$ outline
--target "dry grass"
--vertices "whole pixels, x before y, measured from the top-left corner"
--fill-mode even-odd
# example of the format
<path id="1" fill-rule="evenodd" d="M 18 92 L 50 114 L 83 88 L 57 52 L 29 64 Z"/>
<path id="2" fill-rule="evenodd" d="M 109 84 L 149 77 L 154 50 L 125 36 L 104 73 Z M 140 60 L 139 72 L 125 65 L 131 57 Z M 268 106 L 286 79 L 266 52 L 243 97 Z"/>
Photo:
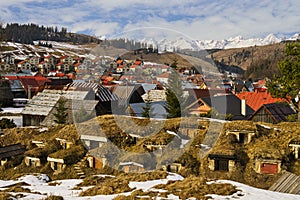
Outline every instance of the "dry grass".
<path id="1" fill-rule="evenodd" d="M 133 191 L 135 189 L 131 189 L 128 185 L 130 181 L 139 181 L 139 182 L 151 180 L 164 179 L 168 176 L 166 172 L 158 171 L 154 171 L 156 172 L 142 173 L 133 173 L 127 174 L 123 173 L 114 178 L 107 178 L 103 180 L 103 179 L 99 180 L 98 178 L 91 179 L 93 180 L 100 181 L 96 183 L 98 183 L 99 184 L 94 187 L 84 192 L 82 192 L 80 196 L 88 196 L 103 195 L 118 194 L 120 193 Z"/>
<path id="2" fill-rule="evenodd" d="M 43 200 L 61 200 L 65 199 L 61 196 L 58 196 L 52 195 L 48 197 Z"/>
<path id="3" fill-rule="evenodd" d="M 12 199 L 12 196 L 8 193 L 4 192 L 0 192 L 0 199 L 4 199 L 2 200 L 7 199 Z"/>
<path id="4" fill-rule="evenodd" d="M 168 190 L 169 194 L 173 194 L 178 196 L 182 199 L 194 198 L 199 199 L 207 199 L 209 198 L 205 196 L 208 194 L 227 195 L 231 195 L 237 192 L 237 190 L 233 185 L 229 184 L 211 184 L 209 185 L 205 183 L 207 182 L 204 178 L 200 177 L 190 177 L 186 178 L 182 181 L 169 181 L 168 184 L 164 185 L 159 185 L 154 188 Z"/>

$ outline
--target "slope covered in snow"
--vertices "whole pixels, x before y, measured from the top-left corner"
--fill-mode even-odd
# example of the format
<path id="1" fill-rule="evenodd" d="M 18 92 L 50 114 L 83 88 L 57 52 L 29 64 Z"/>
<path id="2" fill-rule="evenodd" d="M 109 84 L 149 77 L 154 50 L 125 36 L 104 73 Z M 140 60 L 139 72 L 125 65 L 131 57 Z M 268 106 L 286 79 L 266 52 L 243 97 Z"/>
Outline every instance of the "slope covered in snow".
<path id="1" fill-rule="evenodd" d="M 52 195 L 56 195 L 61 196 L 65 199 L 76 200 L 99 199 L 103 199 L 112 200 L 119 195 L 129 196 L 132 193 L 130 192 L 120 194 L 106 195 L 89 196 L 81 197 L 80 193 L 88 188 L 84 187 L 79 189 L 73 189 L 83 181 L 79 179 L 58 180 L 49 185 L 49 178 L 45 175 L 41 174 L 39 175 L 27 175 L 18 179 L 18 180 L 0 181 L 0 189 L 4 190 L 17 184 L 26 183 L 24 184 L 28 186 L 21 186 L 28 189 L 33 193 L 22 192 L 22 197 L 17 199 L 28 200 L 35 200 L 44 199 L 48 196 Z M 276 199 L 295 200 L 300 199 L 299 195 L 288 194 L 275 192 L 256 188 L 240 183 L 232 181 L 226 180 L 219 180 L 210 182 L 206 184 L 220 184 L 225 183 L 233 185 L 237 187 L 238 191 L 232 195 L 228 196 L 223 196 L 212 194 L 205 195 L 217 200 L 226 200 L 231 199 L 250 200 L 254 199 L 261 200 L 272 200 Z M 155 189 L 155 186 L 161 184 L 167 184 L 168 181 L 182 181 L 184 178 L 178 174 L 170 173 L 166 179 L 161 179 L 149 181 L 137 182 L 130 182 L 128 186 L 137 190 L 142 190 L 146 192 L 150 192 L 153 191 L 163 193 L 167 191 Z M 179 199 L 179 197 L 173 194 L 168 195 L 168 199 Z M 14 196 L 21 193 L 15 192 L 10 193 Z M 166 199 L 161 197 L 156 197 L 156 199 Z"/>
<path id="2" fill-rule="evenodd" d="M 241 36 L 231 38 L 222 40 L 193 40 L 181 37 L 175 40 L 171 40 L 165 39 L 158 41 L 154 40 L 153 38 L 140 40 L 145 43 L 146 43 L 150 46 L 157 47 L 161 51 L 165 50 L 170 51 L 178 50 L 183 49 L 195 50 L 210 49 L 222 49 L 237 48 L 253 46 L 260 46 L 272 44 L 287 40 L 296 40 L 300 38 L 298 33 L 289 38 L 281 38 L 277 37 L 273 34 L 269 34 L 264 38 L 250 38 L 246 39 Z"/>

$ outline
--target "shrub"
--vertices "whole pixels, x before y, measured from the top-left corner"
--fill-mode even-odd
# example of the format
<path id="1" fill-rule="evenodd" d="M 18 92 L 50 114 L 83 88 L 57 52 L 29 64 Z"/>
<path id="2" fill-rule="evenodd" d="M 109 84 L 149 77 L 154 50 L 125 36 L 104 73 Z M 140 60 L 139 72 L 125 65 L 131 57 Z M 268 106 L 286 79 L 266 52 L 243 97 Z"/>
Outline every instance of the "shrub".
<path id="1" fill-rule="evenodd" d="M 63 200 L 65 199 L 61 196 L 58 196 L 52 195 L 50 196 L 43 200 Z"/>
<path id="2" fill-rule="evenodd" d="M 12 119 L 4 118 L 3 117 L 0 121 L 0 129 L 12 128 L 16 127 L 16 125 Z"/>

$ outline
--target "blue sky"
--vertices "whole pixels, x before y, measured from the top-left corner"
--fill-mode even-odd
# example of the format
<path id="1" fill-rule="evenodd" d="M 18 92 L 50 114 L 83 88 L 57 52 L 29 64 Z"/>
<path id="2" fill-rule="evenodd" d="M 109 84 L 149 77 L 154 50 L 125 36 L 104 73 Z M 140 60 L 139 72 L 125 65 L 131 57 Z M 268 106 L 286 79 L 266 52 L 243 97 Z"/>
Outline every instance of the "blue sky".
<path id="1" fill-rule="evenodd" d="M 131 37 L 148 38 L 152 37 L 158 39 L 165 36 L 170 37 L 178 37 L 182 36 L 194 39 L 224 39 L 241 35 L 246 38 L 255 37 L 264 37 L 271 33 L 280 36 L 285 35 L 289 36 L 295 33 L 300 33 L 300 0 L 209 0 L 167 0 L 98 0 L 62 0 L 58 1 L 40 0 L 14 0 L 4 1 L 0 1 L 0 19 L 4 24 L 13 22 L 22 23 L 36 23 L 42 25 L 50 26 L 67 27 L 69 31 L 109 37 Z"/>

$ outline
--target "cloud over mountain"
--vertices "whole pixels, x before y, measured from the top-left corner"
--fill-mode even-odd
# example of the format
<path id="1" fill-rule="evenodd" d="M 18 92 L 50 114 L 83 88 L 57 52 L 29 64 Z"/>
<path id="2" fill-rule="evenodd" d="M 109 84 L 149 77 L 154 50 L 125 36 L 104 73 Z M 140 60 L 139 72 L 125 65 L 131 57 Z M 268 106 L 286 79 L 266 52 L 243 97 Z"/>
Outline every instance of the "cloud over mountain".
<path id="1" fill-rule="evenodd" d="M 137 1 L 139 0 L 118 0 L 114 1 L 100 0 L 65 0 L 61 1 L 29 0 L 0 1 L 0 19 L 5 23 L 17 22 L 20 23 L 36 23 L 46 25 L 66 26 L 71 31 L 98 35 L 113 36 L 136 32 L 137 33 L 132 35 L 154 36 L 158 39 L 170 35 L 175 38 L 183 35 L 195 39 L 222 39 L 242 35 L 246 37 L 266 37 L 269 33 L 273 33 L 281 35 L 292 35 L 300 30 L 300 16 L 298 8 L 300 7 L 300 1 L 296 0 L 252 0 L 234 1 L 226 0 L 220 1 L 188 0 L 184 1 L 172 0 L 167 1 L 155 0 Z M 152 31 L 144 27 L 156 27 Z"/>

